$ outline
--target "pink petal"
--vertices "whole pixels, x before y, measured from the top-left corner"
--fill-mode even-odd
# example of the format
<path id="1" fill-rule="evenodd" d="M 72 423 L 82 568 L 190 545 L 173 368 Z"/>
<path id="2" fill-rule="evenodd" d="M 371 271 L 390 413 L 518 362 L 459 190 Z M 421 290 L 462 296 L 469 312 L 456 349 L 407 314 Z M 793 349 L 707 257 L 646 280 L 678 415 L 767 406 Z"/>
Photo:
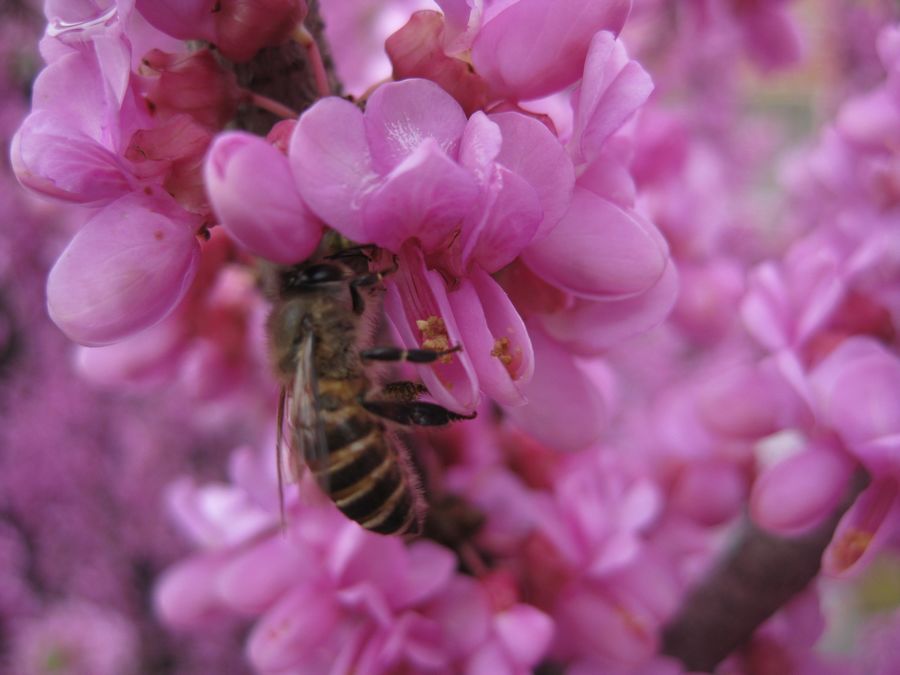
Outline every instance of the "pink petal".
<path id="1" fill-rule="evenodd" d="M 436 84 L 428 80 L 415 78 L 381 85 L 368 99 L 365 115 L 365 129 L 376 170 L 383 174 L 390 172 L 408 157 L 427 139 L 432 139 L 444 153 L 455 159 L 458 152 L 460 138 L 466 125 L 466 116 L 459 104 L 448 94 Z"/>
<path id="2" fill-rule="evenodd" d="M 636 189 L 632 173 L 625 161 L 607 149 L 600 152 L 597 157 L 578 178 L 577 185 L 606 199 L 623 208 L 630 208 L 634 206 Z"/>
<path id="3" fill-rule="evenodd" d="M 514 112 L 492 114 L 489 119 L 499 126 L 503 140 L 497 162 L 523 178 L 534 188 L 540 201 L 543 217 L 535 235 L 536 240 L 541 239 L 553 229 L 569 208 L 575 183 L 574 168 L 568 154 L 555 136 L 540 122 L 532 117 Z"/>
<path id="4" fill-rule="evenodd" d="M 605 594 L 582 586 L 560 600 L 555 615 L 557 622 L 557 632 L 564 643 L 584 655 L 618 663 L 631 665 L 645 662 L 654 652 L 657 646 L 656 626 L 649 624 L 644 617 L 634 612 L 630 608 L 615 602 Z"/>
<path id="5" fill-rule="evenodd" d="M 296 666 L 300 662 L 331 663 L 336 657 L 334 639 L 341 635 L 336 631 L 340 610 L 332 594 L 314 585 L 302 585 L 287 595 L 259 621 L 255 625 L 246 644 L 247 655 L 254 667 L 264 672 L 279 671 Z"/>
<path id="6" fill-rule="evenodd" d="M 604 31 L 593 36 L 584 69 L 584 76 L 579 95 L 573 137 L 578 149 L 577 158 L 591 163 L 598 155 L 608 137 L 617 130 L 645 103 L 653 89 L 652 79 L 638 62 L 629 60 L 621 43 L 610 32 Z"/>
<path id="7" fill-rule="evenodd" d="M 799 60 L 801 55 L 800 38 L 797 27 L 783 7 L 775 5 L 780 3 L 760 3 L 761 5 L 746 12 L 741 18 L 741 24 L 744 34 L 745 47 L 756 65 L 765 71 L 787 66 Z"/>
<path id="8" fill-rule="evenodd" d="M 460 286 L 448 295 L 455 316 L 460 317 L 458 324 L 465 350 L 477 373 L 481 389 L 489 396 L 500 403 L 512 406 L 521 405 L 526 402 L 521 389 L 532 377 L 534 366 L 534 357 L 528 333 L 521 318 L 500 286 L 482 270 L 474 268 L 467 279 L 462 280 Z"/>
<path id="9" fill-rule="evenodd" d="M 400 270 L 390 278 L 385 301 L 386 314 L 407 348 L 421 348 L 430 340 L 429 333 L 434 332 L 437 339 L 451 347 L 462 343 L 457 321 L 450 304 L 444 280 L 437 271 L 425 269 L 420 252 L 408 248 L 401 252 Z M 450 355 L 450 362 L 417 367 L 421 379 L 437 402 L 454 411 L 466 414 L 474 410 L 478 402 L 478 381 L 470 356 L 463 351 Z M 441 337 L 438 325 L 441 321 L 445 332 Z"/>
<path id="10" fill-rule="evenodd" d="M 831 514 L 843 497 L 854 467 L 849 458 L 842 453 L 819 448 L 811 448 L 782 461 L 764 472 L 754 484 L 750 501 L 750 509 L 754 521 L 764 528 L 783 535 L 793 535 L 810 529 Z"/>
<path id="11" fill-rule="evenodd" d="M 489 118 L 482 112 L 478 111 L 469 118 L 462 135 L 459 156 L 459 163 L 468 169 L 478 178 L 479 182 L 484 183 L 489 179 L 494 163 L 501 150 L 503 139 L 502 133 L 498 124 Z"/>
<path id="12" fill-rule="evenodd" d="M 296 126 L 290 143 L 289 158 L 299 194 L 311 210 L 329 225 L 351 240 L 365 242 L 365 236 L 362 225 L 361 201 L 363 195 L 377 179 L 373 168 L 361 110 L 348 101 L 333 96 L 319 101 L 303 114 Z"/>
<path id="13" fill-rule="evenodd" d="M 416 238 L 426 253 L 445 245 L 452 232 L 458 229 L 463 218 L 472 208 L 478 197 L 478 187 L 472 175 L 449 158 L 433 139 L 426 139 L 389 174 L 382 185 L 368 196 L 363 213 L 364 221 L 365 241 L 374 243 L 395 252 L 399 251 L 405 241 Z"/>
<path id="14" fill-rule="evenodd" d="M 65 127 L 75 130 L 114 151 L 119 145 L 119 115 L 125 85 L 130 74 L 128 58 L 114 64 L 119 72 L 105 73 L 97 54 L 92 50 L 78 50 L 65 55 L 51 64 L 40 73 L 34 84 L 33 110 L 52 113 L 64 122 Z M 120 54 L 124 46 L 117 39 L 114 54 Z"/>
<path id="15" fill-rule="evenodd" d="M 215 42 L 213 0 L 135 0 L 136 7 L 148 22 L 161 31 L 173 37 L 184 40 L 199 39 Z"/>
<path id="16" fill-rule="evenodd" d="M 747 491 L 746 479 L 734 463 L 722 461 L 709 461 L 687 464 L 679 475 L 670 495 L 670 503 L 676 510 L 684 513 L 704 527 L 714 527 L 725 523 L 739 514 L 744 505 Z"/>
<path id="17" fill-rule="evenodd" d="M 490 84 L 498 96 L 518 100 L 534 99 L 550 94 L 573 83 L 580 77 L 590 41 L 597 31 L 606 29 L 618 34 L 631 8 L 631 0 L 561 0 L 551 3 L 540 0 L 520 0 L 502 11 L 484 25 L 476 36 L 472 49 L 472 60 L 476 69 Z"/>
<path id="18" fill-rule="evenodd" d="M 836 349 L 815 370 L 812 381 L 822 418 L 839 433 L 846 442 L 854 444 L 900 433 L 900 360 L 872 339 L 860 337 L 854 337 L 846 340 Z"/>
<path id="19" fill-rule="evenodd" d="M 175 521 L 191 540 L 205 548 L 224 548 L 244 542 L 272 528 L 274 521 L 273 516 L 253 503 L 245 492 L 230 485 L 218 483 L 211 484 L 198 488 L 191 478 L 185 476 L 170 485 L 166 494 L 166 501 Z"/>
<path id="20" fill-rule="evenodd" d="M 463 241 L 462 264 L 467 265 L 473 261 L 489 272 L 496 272 L 512 262 L 532 241 L 542 218 L 540 203 L 532 186 L 516 174 L 501 166 L 496 166 L 490 181 L 483 191 L 480 207 L 472 215 L 479 219 L 477 223 L 467 223 Z"/>
<path id="21" fill-rule="evenodd" d="M 453 577 L 456 569 L 456 560 L 453 554 L 447 549 L 427 541 L 416 541 L 407 548 L 408 563 L 405 577 L 400 583 L 392 584 L 389 590 L 393 607 L 411 607 L 427 601 L 443 590 Z"/>
<path id="22" fill-rule="evenodd" d="M 644 333 L 662 322 L 672 309 L 678 294 L 678 277 L 674 264 L 670 263 L 659 281 L 648 291 L 635 297 L 617 300 L 596 301 L 578 300 L 571 308 L 550 314 L 540 315 L 539 320 L 547 333 L 574 352 L 583 355 L 593 355 L 600 354 L 629 338 Z"/>
<path id="23" fill-rule="evenodd" d="M 429 605 L 427 615 L 439 623 L 445 636 L 445 648 L 450 655 L 457 658 L 468 655 L 488 638 L 491 618 L 488 599 L 482 587 L 473 578 L 456 575 L 452 579 L 445 592 Z"/>
<path id="24" fill-rule="evenodd" d="M 569 451 L 582 450 L 597 440 L 605 429 L 608 404 L 601 389 L 576 362 L 570 353 L 533 323 L 529 323 L 529 331 L 535 354 L 535 369 L 531 382 L 522 389 L 529 403 L 520 407 L 509 408 L 505 411 L 513 421 L 527 433 L 549 447 Z"/>
<path id="25" fill-rule="evenodd" d="M 184 560 L 167 569 L 157 581 L 154 591 L 154 613 L 169 625 L 180 628 L 199 627 L 207 624 L 213 618 L 222 614 L 224 609 L 215 592 L 215 577 L 227 559 L 220 556 L 199 556 Z"/>
<path id="26" fill-rule="evenodd" d="M 534 607 L 523 604 L 518 604 L 495 616 L 494 627 L 507 652 L 512 658 L 516 666 L 525 669 L 531 669 L 541 660 L 550 644 L 554 630 L 553 621 L 548 615 Z"/>
<path id="27" fill-rule="evenodd" d="M 393 66 L 393 76 L 396 81 L 412 78 L 424 78 L 436 83 L 456 100 L 467 114 L 483 109 L 487 102 L 487 83 L 473 70 L 468 62 L 448 54 L 444 47 L 445 29 L 444 15 L 428 9 L 414 12 L 407 23 L 384 42 L 384 48 Z"/>
<path id="28" fill-rule="evenodd" d="M 757 440 L 788 426 L 797 413 L 796 395 L 780 375 L 769 367 L 751 366 L 740 366 L 723 372 L 702 385 L 698 396 L 697 411 L 706 427 L 717 434 L 727 437 L 749 440 Z"/>
<path id="29" fill-rule="evenodd" d="M 81 376 L 98 385 L 112 388 L 169 383 L 175 379 L 180 353 L 184 346 L 183 326 L 171 315 L 167 320 L 114 344 L 96 348 L 80 347 L 76 354 L 76 367 Z"/>
<path id="30" fill-rule="evenodd" d="M 28 117 L 13 138 L 10 153 L 12 166 L 17 178 L 24 186 L 49 197 L 83 204 L 98 205 L 108 203 L 130 192 L 135 181 L 121 158 L 95 141 L 66 126 L 62 120 L 51 112 L 37 111 Z"/>
<path id="31" fill-rule="evenodd" d="M 668 247 L 656 227 L 633 211 L 625 211 L 611 202 L 583 189 L 576 189 L 568 212 L 547 237 L 529 246 L 523 254 L 523 258 L 530 268 L 550 283 L 581 297 L 592 299 L 607 299 L 611 296 L 637 295 L 650 289 L 659 281 L 668 264 Z"/>
<path id="32" fill-rule="evenodd" d="M 311 571 L 303 557 L 304 552 L 280 532 L 259 542 L 237 555 L 224 566 L 215 580 L 217 594 L 225 604 L 235 611 L 250 616 L 257 616 L 264 613 L 280 599 L 288 590 L 305 580 Z M 257 573 L 265 568 L 265 574 Z"/>
<path id="33" fill-rule="evenodd" d="M 156 323 L 165 317 L 183 297 L 196 272 L 200 252 L 193 228 L 171 203 L 140 194 L 132 194 L 112 203 L 96 215 L 75 235 L 50 272 L 47 288 L 49 313 L 54 322 L 73 340 L 89 347 L 114 342 Z"/>
<path id="34" fill-rule="evenodd" d="M 473 12 L 473 5 L 478 7 L 477 13 L 480 15 L 480 4 L 475 0 L 435 0 L 436 4 L 440 7 L 445 18 L 445 32 L 444 39 L 450 42 L 455 41 L 461 34 L 465 32 L 470 22 L 470 18 Z"/>
<path id="35" fill-rule="evenodd" d="M 790 309 L 790 301 L 785 281 L 779 269 L 772 263 L 764 263 L 755 269 L 749 276 L 748 289 L 740 308 L 742 320 L 753 337 L 769 350 L 776 350 L 786 346 L 790 339 L 789 335 L 791 328 L 789 321 Z"/>
<path id="36" fill-rule="evenodd" d="M 252 253 L 281 264 L 291 264 L 303 261 L 315 251 L 321 237 L 322 224 L 305 206 L 296 190 L 288 161 L 280 152 L 257 136 L 241 132 L 232 132 L 218 136 L 210 148 L 205 164 L 204 177 L 211 204 L 225 230 Z"/>
<path id="37" fill-rule="evenodd" d="M 829 574 L 841 576 L 853 576 L 863 571 L 875 556 L 900 530 L 900 494 L 896 480 L 892 478 L 876 480 L 861 494 L 840 521 L 831 542 L 823 555 L 823 570 Z"/>

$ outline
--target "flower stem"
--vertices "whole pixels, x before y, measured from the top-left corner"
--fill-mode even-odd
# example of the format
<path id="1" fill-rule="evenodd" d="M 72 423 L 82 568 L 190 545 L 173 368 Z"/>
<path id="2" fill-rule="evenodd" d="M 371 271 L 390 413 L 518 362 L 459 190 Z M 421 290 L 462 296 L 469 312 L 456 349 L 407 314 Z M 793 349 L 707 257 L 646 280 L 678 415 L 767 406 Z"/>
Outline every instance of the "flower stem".
<path id="1" fill-rule="evenodd" d="M 291 37 L 307 51 L 307 58 L 314 75 L 317 91 L 321 97 L 326 97 L 332 94 L 321 53 L 314 37 L 302 23 L 297 26 Z"/>
<path id="2" fill-rule="evenodd" d="M 285 105 L 275 100 L 245 89 L 243 93 L 247 100 L 256 106 L 284 119 L 295 119 L 300 116 L 296 111 Z"/>

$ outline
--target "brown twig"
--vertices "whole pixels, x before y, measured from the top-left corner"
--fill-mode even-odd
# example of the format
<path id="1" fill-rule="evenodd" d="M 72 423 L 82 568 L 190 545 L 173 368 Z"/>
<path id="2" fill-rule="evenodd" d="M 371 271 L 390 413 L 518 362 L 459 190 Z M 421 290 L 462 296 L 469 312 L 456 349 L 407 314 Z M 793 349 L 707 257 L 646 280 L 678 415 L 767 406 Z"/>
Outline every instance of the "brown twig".
<path id="1" fill-rule="evenodd" d="M 263 49 L 249 62 L 235 65 L 234 69 L 241 87 L 284 105 L 288 109 L 301 113 L 313 104 L 319 97 L 320 84 L 316 79 L 316 69 L 311 67 L 307 57 L 307 51 L 292 39 L 282 45 Z M 315 39 L 333 92 L 340 92 L 340 85 L 334 73 L 334 68 L 327 45 L 323 37 L 324 24 L 319 13 L 317 0 L 307 2 L 309 11 L 304 23 L 308 31 Z M 281 118 L 264 109 L 249 105 L 241 109 L 235 119 L 238 127 L 264 136 Z"/>
<path id="2" fill-rule="evenodd" d="M 805 589 L 819 572 L 822 554 L 830 541 L 839 520 L 866 485 L 868 477 L 861 472 L 856 476 L 845 500 L 828 519 L 806 535 L 789 539 L 776 537 L 757 528 L 748 521 L 736 545 L 704 581 L 689 594 L 680 612 L 663 630 L 663 654 L 680 659 L 690 671 L 710 672 L 733 651 L 748 642 L 757 628 L 792 598 Z"/>

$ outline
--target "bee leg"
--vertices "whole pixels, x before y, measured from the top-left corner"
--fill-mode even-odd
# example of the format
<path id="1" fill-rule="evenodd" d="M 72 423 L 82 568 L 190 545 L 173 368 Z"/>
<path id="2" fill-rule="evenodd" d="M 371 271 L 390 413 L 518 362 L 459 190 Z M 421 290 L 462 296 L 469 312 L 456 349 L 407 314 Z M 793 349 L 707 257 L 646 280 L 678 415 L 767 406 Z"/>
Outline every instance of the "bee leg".
<path id="1" fill-rule="evenodd" d="M 283 441 L 283 424 L 285 411 L 286 395 L 286 390 L 283 386 L 280 391 L 276 419 L 276 439 L 275 446 L 278 487 L 280 519 L 282 530 L 285 526 L 284 489 L 283 473 L 281 455 L 281 448 Z"/>
<path id="2" fill-rule="evenodd" d="M 360 356 L 365 360 L 392 361 L 407 361 L 413 363 L 431 363 L 439 360 L 453 353 L 461 351 L 462 347 L 459 345 L 446 350 L 416 349 L 407 350 L 395 347 L 376 347 L 360 351 Z"/>
<path id="3" fill-rule="evenodd" d="M 367 411 L 384 418 L 404 425 L 427 426 L 442 426 L 454 421 L 460 420 L 475 419 L 477 412 L 470 415 L 462 415 L 451 411 L 437 404 L 419 401 L 405 402 L 378 400 L 364 400 L 360 403 Z"/>
<path id="4" fill-rule="evenodd" d="M 383 396 L 388 400 L 402 402 L 411 402 L 416 400 L 422 395 L 428 393 L 427 387 L 419 383 L 408 381 L 396 381 L 385 384 L 381 390 Z"/>
<path id="5" fill-rule="evenodd" d="M 349 283 L 353 312 L 358 315 L 361 315 L 365 308 L 365 304 L 359 289 L 373 286 L 382 282 L 385 277 L 397 271 L 396 255 L 393 267 L 379 272 L 373 272 L 359 275 L 351 278 Z"/>

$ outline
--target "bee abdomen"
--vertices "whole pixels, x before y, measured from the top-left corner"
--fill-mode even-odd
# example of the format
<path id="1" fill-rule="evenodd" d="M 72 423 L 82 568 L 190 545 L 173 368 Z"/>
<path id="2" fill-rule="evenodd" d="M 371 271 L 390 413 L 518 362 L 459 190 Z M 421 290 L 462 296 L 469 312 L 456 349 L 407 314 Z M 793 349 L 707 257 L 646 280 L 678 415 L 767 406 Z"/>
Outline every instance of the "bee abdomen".
<path id="1" fill-rule="evenodd" d="M 376 425 L 369 434 L 346 447 L 338 450 L 331 455 L 336 461 L 329 462 L 328 475 L 329 491 L 338 508 L 346 515 L 368 529 L 384 534 L 399 534 L 407 531 L 416 523 L 413 490 L 382 430 Z"/>

